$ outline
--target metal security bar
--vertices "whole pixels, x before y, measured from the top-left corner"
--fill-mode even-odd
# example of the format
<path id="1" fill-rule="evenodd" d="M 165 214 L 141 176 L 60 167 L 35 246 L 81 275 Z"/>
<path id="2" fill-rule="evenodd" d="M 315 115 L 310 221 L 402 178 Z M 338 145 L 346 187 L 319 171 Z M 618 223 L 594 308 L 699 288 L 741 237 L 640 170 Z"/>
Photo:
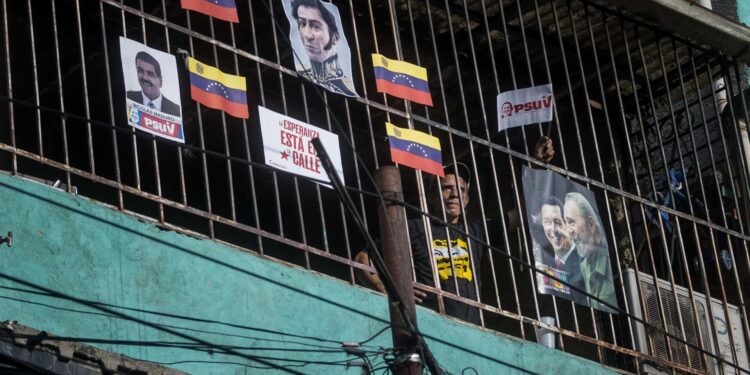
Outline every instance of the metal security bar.
<path id="1" fill-rule="evenodd" d="M 534 341 L 534 326 L 557 334 L 557 348 L 628 373 L 645 373 L 649 366 L 670 373 L 746 373 L 750 331 L 746 303 L 750 282 L 748 174 L 747 79 L 744 65 L 706 46 L 699 46 L 610 7 L 606 2 L 585 0 L 334 0 L 350 47 L 354 85 L 360 96 L 352 98 L 325 91 L 296 73 L 287 20 L 281 0 L 237 0 L 239 23 L 229 23 L 181 8 L 179 1 L 107 0 L 2 1 L 2 46 L 0 50 L 0 169 L 40 180 L 174 230 L 201 236 L 357 284 L 357 272 L 375 270 L 353 259 L 366 245 L 333 191 L 307 179 L 265 165 L 257 106 L 264 107 L 339 135 L 345 181 L 372 233 L 377 234 L 378 197 L 371 174 L 381 166 L 391 164 L 384 122 L 419 130 L 440 138 L 444 165 L 462 161 L 473 175 L 457 231 L 463 232 L 480 222 L 482 236 L 474 239 L 484 257 L 468 256 L 473 292 L 444 291 L 434 270 L 432 286 L 415 281 L 415 288 L 437 296 L 437 310 L 443 314 L 452 300 L 480 309 L 478 325 Z M 619 311 L 608 313 L 563 298 L 537 294 L 531 227 L 527 220 L 521 175 L 522 167 L 552 171 L 593 191 L 606 235 Z M 247 79 L 250 119 L 239 119 L 190 100 L 186 70 L 180 72 L 185 144 L 171 142 L 128 126 L 118 42 L 121 36 L 180 57 L 185 54 Z M 430 107 L 377 93 L 369 54 L 373 52 L 426 67 L 434 106 Z M 556 108 L 552 122 L 497 131 L 496 96 L 501 92 L 552 83 Z M 401 165 L 407 215 L 420 221 L 426 241 L 455 235 L 453 231 L 434 232 L 428 224 L 446 220 L 447 206 L 433 203 L 439 181 Z M 550 136 L 556 154 L 549 162 L 537 159 L 537 140 Z M 451 271 L 458 261 L 449 255 Z"/>

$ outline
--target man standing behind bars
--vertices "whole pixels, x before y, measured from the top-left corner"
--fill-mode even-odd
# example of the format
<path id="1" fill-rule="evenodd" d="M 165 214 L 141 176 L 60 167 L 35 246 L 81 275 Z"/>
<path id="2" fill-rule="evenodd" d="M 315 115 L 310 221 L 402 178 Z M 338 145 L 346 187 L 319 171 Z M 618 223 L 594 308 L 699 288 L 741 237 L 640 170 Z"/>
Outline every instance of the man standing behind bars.
<path id="1" fill-rule="evenodd" d="M 427 247 L 427 237 L 422 218 L 414 218 L 407 222 L 417 283 L 435 287 L 429 252 L 432 252 L 440 283 L 439 289 L 473 300 L 478 300 L 479 281 L 474 279 L 479 275 L 484 246 L 456 230 L 434 220 L 430 220 L 432 243 Z M 460 162 L 444 167 L 445 177 L 439 178 L 439 192 L 436 184 L 430 184 L 428 202 L 432 213 L 441 213 L 441 203 L 444 210 L 446 223 L 461 228 L 461 215 L 469 202 L 470 172 L 466 165 Z M 445 297 L 444 302 L 446 314 L 476 324 L 481 323 L 478 308 Z M 381 292 L 385 291 L 381 281 L 376 274 L 358 271 L 358 275 L 363 283 Z M 436 295 L 414 290 L 417 302 L 428 308 L 437 309 L 438 305 Z M 481 220 L 469 222 L 467 231 L 471 236 L 485 240 L 484 231 Z M 356 254 L 355 260 L 367 264 L 370 259 L 365 251 Z M 488 222 L 488 227 L 500 227 Z"/>
<path id="2" fill-rule="evenodd" d="M 457 231 L 453 227 L 463 228 L 462 217 L 470 200 L 469 194 L 471 178 L 470 170 L 465 164 L 458 162 L 444 167 L 445 177 L 439 177 L 439 183 L 429 184 L 428 201 L 431 213 L 439 217 L 443 211 L 445 215 L 445 223 L 429 219 L 432 242 L 428 247 L 426 228 L 421 217 L 408 220 L 407 225 L 417 283 L 435 287 L 433 269 L 437 270 L 440 283 L 439 289 L 477 302 L 481 286 L 479 278 L 484 252 L 487 248 L 475 239 L 486 240 L 484 228 L 489 230 L 490 244 L 498 244 L 502 228 L 501 217 L 484 220 L 469 221 L 466 230 L 469 236 Z M 480 324 L 480 314 L 478 308 L 451 298 L 443 298 L 446 314 L 474 324 Z M 547 137 L 543 137 L 537 143 L 535 150 L 535 157 L 546 162 L 550 161 L 554 154 L 553 142 Z M 357 276 L 365 285 L 381 292 L 386 291 L 378 275 L 357 269 Z M 434 310 L 438 309 L 437 296 L 414 289 L 416 302 Z M 508 212 L 508 230 L 514 230 L 520 223 L 518 209 Z M 367 251 L 360 251 L 353 259 L 364 264 L 370 264 Z M 435 262 L 433 267 L 430 261 L 431 251 Z"/>

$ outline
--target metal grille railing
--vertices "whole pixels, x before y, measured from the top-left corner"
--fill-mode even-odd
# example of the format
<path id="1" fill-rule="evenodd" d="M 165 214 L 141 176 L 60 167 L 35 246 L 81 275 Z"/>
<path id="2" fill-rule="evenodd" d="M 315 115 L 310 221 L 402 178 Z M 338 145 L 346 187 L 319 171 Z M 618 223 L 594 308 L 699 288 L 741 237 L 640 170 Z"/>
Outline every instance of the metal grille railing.
<path id="1" fill-rule="evenodd" d="M 362 97 L 348 98 L 322 91 L 297 75 L 287 34 L 289 26 L 279 0 L 237 0 L 241 23 L 231 24 L 180 8 L 178 1 L 3 0 L 0 84 L 0 169 L 44 180 L 172 229 L 196 234 L 357 284 L 355 270 L 374 271 L 352 259 L 365 245 L 334 192 L 308 180 L 279 172 L 263 164 L 262 144 L 256 109 L 259 105 L 339 134 L 346 182 L 371 232 L 377 232 L 377 201 L 370 173 L 389 161 L 384 122 L 425 131 L 442 139 L 444 162 L 464 161 L 472 171 L 471 198 L 464 219 L 500 217 L 500 228 L 484 228 L 485 233 L 501 233 L 485 258 L 474 283 L 479 297 L 475 300 L 424 285 L 420 289 L 481 308 L 481 325 L 530 340 L 543 315 L 555 317 L 560 349 L 627 372 L 641 373 L 645 361 L 671 371 L 749 373 L 736 364 L 750 337 L 746 305 L 750 268 L 748 249 L 748 143 L 744 66 L 707 47 L 697 46 L 608 7 L 604 1 L 574 0 L 444 0 L 336 1 L 351 49 L 355 85 Z M 516 230 L 507 213 L 524 205 L 519 172 L 524 165 L 552 170 L 595 191 L 609 246 L 621 314 L 607 314 L 563 299 L 534 294 L 530 235 L 524 214 Z M 182 48 L 198 59 L 247 78 L 250 120 L 240 120 L 190 101 L 186 75 L 180 77 L 186 144 L 176 144 L 127 126 L 118 48 L 120 35 L 173 54 Z M 379 53 L 427 67 L 434 104 L 432 108 L 377 94 L 368 54 Z M 551 123 L 496 132 L 495 97 L 499 92 L 553 82 L 557 110 Z M 435 182 L 408 168 L 401 168 L 409 218 L 429 212 L 427 193 Z M 671 169 L 685 173 L 686 206 L 667 205 Z M 557 156 L 548 164 L 533 158 L 533 145 L 544 134 L 553 138 Z M 635 291 L 628 288 L 626 269 L 663 280 L 665 287 L 645 286 L 639 276 Z M 720 331 L 728 334 L 727 347 L 718 346 Z M 636 316 L 649 323 L 642 335 Z M 706 313 L 703 323 L 686 320 Z M 717 325 L 717 318 L 729 326 L 723 331 Z M 714 87 L 721 78 L 726 87 Z"/>

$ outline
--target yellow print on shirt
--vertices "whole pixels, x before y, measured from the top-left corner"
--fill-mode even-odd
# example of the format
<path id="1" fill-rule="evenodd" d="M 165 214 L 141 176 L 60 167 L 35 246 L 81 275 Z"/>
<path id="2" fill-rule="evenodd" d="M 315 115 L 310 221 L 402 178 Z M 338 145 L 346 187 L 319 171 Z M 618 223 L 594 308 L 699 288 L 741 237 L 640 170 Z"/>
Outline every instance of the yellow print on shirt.
<path id="1" fill-rule="evenodd" d="M 467 242 L 460 239 L 450 240 L 451 250 L 449 256 L 447 245 L 447 240 L 434 239 L 432 248 L 439 275 L 441 279 L 446 280 L 453 275 L 451 267 L 451 259 L 453 263 L 453 269 L 455 269 L 455 274 L 457 278 L 464 279 L 468 281 L 472 281 L 473 277 L 471 266 L 471 260 L 469 255 Z"/>

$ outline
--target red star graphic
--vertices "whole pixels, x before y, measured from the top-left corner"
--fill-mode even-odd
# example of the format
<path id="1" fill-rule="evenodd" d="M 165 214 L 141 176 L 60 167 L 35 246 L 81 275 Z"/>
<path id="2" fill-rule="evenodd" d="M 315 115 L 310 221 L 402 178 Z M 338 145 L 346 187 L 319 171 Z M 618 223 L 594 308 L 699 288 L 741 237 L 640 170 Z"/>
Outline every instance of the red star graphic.
<path id="1" fill-rule="evenodd" d="M 288 158 L 290 154 L 285 151 L 282 151 L 281 154 L 281 158 L 284 160 L 288 160 Z"/>

